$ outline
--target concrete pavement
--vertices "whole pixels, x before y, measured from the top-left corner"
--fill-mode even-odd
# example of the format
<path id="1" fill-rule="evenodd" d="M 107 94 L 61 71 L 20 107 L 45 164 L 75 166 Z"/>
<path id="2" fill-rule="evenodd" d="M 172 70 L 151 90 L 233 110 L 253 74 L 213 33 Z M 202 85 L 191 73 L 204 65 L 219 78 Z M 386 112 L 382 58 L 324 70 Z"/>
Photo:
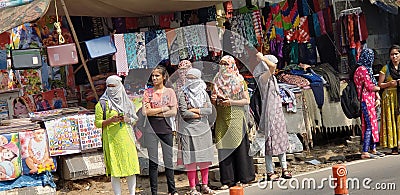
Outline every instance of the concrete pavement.
<path id="1" fill-rule="evenodd" d="M 387 156 L 378 159 L 360 160 L 346 163 L 348 174 L 347 176 L 348 180 L 349 195 L 391 195 L 400 194 L 400 155 L 395 156 Z M 251 195 L 271 194 L 276 195 L 286 194 L 307 195 L 334 195 L 334 188 L 331 168 L 326 168 L 315 171 L 294 176 L 294 178 L 290 180 L 283 180 L 275 182 L 269 182 L 257 183 L 245 188 L 245 195 Z M 224 195 L 229 194 L 229 190 L 218 191 L 218 194 Z"/>

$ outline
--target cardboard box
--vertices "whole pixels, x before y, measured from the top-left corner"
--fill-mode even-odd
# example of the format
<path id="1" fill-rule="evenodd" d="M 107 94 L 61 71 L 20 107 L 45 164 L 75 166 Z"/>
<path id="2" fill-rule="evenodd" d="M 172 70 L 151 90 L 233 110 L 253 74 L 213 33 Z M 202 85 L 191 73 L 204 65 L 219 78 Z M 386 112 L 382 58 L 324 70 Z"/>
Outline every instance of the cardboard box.
<path id="1" fill-rule="evenodd" d="M 73 155 L 64 156 L 61 163 L 62 171 L 62 175 L 64 179 L 69 180 L 73 180 L 91 177 L 105 174 L 105 170 L 104 157 L 102 152 L 97 151 L 95 152 Z"/>

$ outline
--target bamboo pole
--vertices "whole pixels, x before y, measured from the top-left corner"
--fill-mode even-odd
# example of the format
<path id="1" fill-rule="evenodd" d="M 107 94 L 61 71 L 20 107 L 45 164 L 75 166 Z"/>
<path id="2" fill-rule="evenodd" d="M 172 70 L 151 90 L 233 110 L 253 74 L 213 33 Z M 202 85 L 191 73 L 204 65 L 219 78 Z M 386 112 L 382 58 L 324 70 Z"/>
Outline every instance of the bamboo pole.
<path id="1" fill-rule="evenodd" d="M 96 92 L 96 90 L 91 76 L 88 68 L 87 67 L 86 61 L 84 57 L 80 46 L 79 41 L 77 36 L 73 25 L 71 20 L 65 3 L 64 0 L 60 0 L 69 25 L 71 30 L 71 32 L 75 41 L 76 46 L 78 50 L 79 56 L 82 62 L 83 68 L 84 68 L 86 73 L 95 97 L 98 102 L 99 98 Z"/>

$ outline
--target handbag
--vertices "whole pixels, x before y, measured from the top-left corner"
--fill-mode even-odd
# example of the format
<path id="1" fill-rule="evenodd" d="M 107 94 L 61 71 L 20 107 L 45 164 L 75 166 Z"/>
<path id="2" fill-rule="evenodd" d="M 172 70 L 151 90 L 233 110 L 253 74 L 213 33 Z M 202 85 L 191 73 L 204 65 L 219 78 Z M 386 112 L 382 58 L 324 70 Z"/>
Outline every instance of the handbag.
<path id="1" fill-rule="evenodd" d="M 12 69 L 16 70 L 31 69 L 37 69 L 42 67 L 41 50 L 41 48 L 31 48 L 29 49 L 23 49 L 11 50 L 12 68 Z"/>
<path id="2" fill-rule="evenodd" d="M 67 44 L 52 46 L 47 47 L 47 50 L 48 58 L 50 66 L 61 66 L 66 65 L 77 64 L 78 62 L 78 58 L 75 44 L 73 43 L 69 43 L 71 44 Z"/>
<path id="3" fill-rule="evenodd" d="M 98 38 L 87 41 L 85 41 L 85 44 L 90 58 L 94 59 L 99 57 L 116 53 L 117 50 L 116 49 L 112 36 L 104 36 Z"/>

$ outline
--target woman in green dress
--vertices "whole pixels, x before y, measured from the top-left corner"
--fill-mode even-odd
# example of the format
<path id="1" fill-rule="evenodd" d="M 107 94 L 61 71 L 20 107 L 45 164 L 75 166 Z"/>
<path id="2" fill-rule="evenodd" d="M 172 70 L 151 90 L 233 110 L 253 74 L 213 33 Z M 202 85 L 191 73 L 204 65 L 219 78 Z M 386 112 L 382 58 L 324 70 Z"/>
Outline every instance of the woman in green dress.
<path id="1" fill-rule="evenodd" d="M 250 101 L 246 83 L 236 67 L 235 59 L 231 56 L 227 55 L 220 60 L 219 71 L 214 78 L 214 87 L 211 99 L 213 104 L 216 105 L 217 115 L 215 130 L 216 146 L 218 150 L 219 165 L 221 178 L 220 180 L 223 185 L 220 189 L 227 189 L 227 188 L 235 185 L 239 182 L 243 184 L 247 184 L 255 179 L 255 172 L 252 158 L 248 155 L 249 147 L 249 141 L 247 133 L 247 124 L 245 114 L 245 106 L 248 105 Z"/>
<path id="2" fill-rule="evenodd" d="M 106 174 L 111 176 L 111 181 L 114 193 L 114 194 L 119 195 L 121 194 L 121 190 L 120 177 L 126 177 L 130 194 L 134 195 L 136 186 L 136 174 L 140 173 L 138 157 L 130 125 L 136 122 L 137 118 L 134 105 L 127 95 L 121 79 L 119 76 L 114 75 L 107 78 L 106 82 L 107 88 L 105 92 L 100 99 L 95 108 L 95 126 L 103 129 L 103 136 L 102 134 L 104 157 L 106 168 Z M 105 119 L 103 115 L 103 108 L 101 102 L 105 102 Z"/>

